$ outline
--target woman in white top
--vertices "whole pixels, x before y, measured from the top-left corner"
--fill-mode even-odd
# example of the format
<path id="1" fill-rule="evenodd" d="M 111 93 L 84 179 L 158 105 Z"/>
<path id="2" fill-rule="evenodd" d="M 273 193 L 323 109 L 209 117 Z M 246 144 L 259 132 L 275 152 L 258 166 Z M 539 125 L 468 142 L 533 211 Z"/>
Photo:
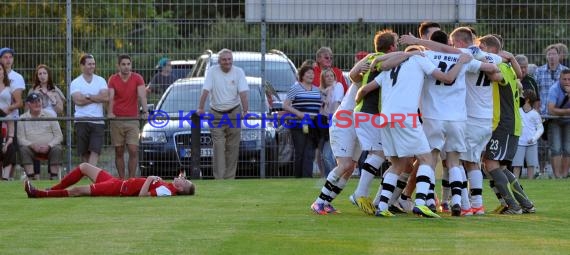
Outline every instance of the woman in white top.
<path id="1" fill-rule="evenodd" d="M 42 96 L 42 106 L 43 110 L 50 113 L 54 116 L 63 116 L 65 97 L 60 89 L 54 85 L 52 73 L 48 66 L 43 64 L 37 66 L 32 80 L 34 85 L 33 89 L 29 90 L 28 95 L 34 92 Z"/>
<path id="2" fill-rule="evenodd" d="M 10 177 L 11 166 L 16 163 L 16 155 L 13 142 L 14 138 L 14 132 L 15 128 L 13 120 L 4 121 L 7 127 L 6 134 L 5 138 L 3 132 L 0 131 L 0 139 L 2 143 L 0 154 L 0 167 L 2 167 L 2 180 L 8 180 Z M 15 117 L 13 111 L 9 111 L 9 107 L 12 103 L 12 97 L 9 78 L 5 68 L 0 64 L 0 117 L 13 118 Z M 0 127 L 2 126 L 0 122 Z"/>
<path id="3" fill-rule="evenodd" d="M 320 75 L 320 83 L 321 97 L 323 101 L 323 105 L 319 114 L 326 116 L 327 121 L 331 120 L 334 113 L 339 106 L 344 96 L 344 89 L 341 83 L 337 82 L 335 74 L 332 69 L 323 69 Z M 329 123 L 323 123 L 322 127 L 320 127 L 321 131 L 321 137 L 320 137 L 316 153 L 317 165 L 320 171 L 322 177 L 327 177 L 330 172 L 336 165 L 335 159 L 331 149 L 329 140 L 328 129 L 323 127 L 328 126 Z"/>
<path id="4" fill-rule="evenodd" d="M 523 160 L 526 160 L 527 168 L 527 175 L 529 179 L 534 179 L 534 168 L 539 167 L 538 154 L 538 146 L 537 142 L 540 138 L 544 130 L 541 117 L 537 111 L 532 106 L 537 101 L 537 97 L 534 91 L 530 89 L 523 91 L 525 103 L 519 110 L 523 127 L 518 146 L 517 151 L 513 159 L 512 165 L 515 176 L 520 177 L 521 169 L 524 164 Z"/>

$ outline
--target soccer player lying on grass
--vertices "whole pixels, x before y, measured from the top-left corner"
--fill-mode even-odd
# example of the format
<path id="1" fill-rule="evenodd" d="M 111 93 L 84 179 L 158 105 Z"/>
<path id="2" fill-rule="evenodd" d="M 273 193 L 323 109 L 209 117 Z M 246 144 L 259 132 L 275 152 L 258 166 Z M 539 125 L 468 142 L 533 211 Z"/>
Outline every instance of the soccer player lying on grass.
<path id="1" fill-rule="evenodd" d="M 145 178 L 132 178 L 125 180 L 113 177 L 110 173 L 102 169 L 87 163 L 82 163 L 68 174 L 56 185 L 46 190 L 39 190 L 32 186 L 29 180 L 25 180 L 24 184 L 26 192 L 29 198 L 64 197 L 91 196 L 163 196 L 186 195 L 194 195 L 195 191 L 195 186 L 191 181 L 187 180 L 183 177 L 175 177 L 172 183 L 164 182 L 159 176 L 149 176 Z M 89 177 L 93 183 L 89 185 L 79 186 L 68 188 L 81 180 L 85 176 Z"/>

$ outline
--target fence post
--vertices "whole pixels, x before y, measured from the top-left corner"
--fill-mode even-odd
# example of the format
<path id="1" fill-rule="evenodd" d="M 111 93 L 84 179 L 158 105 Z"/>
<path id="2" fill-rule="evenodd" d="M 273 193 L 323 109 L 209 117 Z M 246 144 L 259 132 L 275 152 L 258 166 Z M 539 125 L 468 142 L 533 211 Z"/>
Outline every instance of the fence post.
<path id="1" fill-rule="evenodd" d="M 261 29 L 261 50 L 260 48 L 261 54 L 261 83 L 263 87 L 266 81 L 265 74 L 265 55 L 267 51 L 266 46 L 267 37 L 266 34 L 267 33 L 266 28 L 266 0 L 261 0 L 261 23 L 260 21 Z M 260 164 L 260 178 L 266 178 L 266 165 L 265 163 L 267 159 L 265 156 L 266 147 L 265 140 L 265 131 L 261 129 L 261 148 L 259 164 Z M 268 109 L 264 109 L 265 112 L 269 112 Z M 262 123 L 262 126 L 265 126 L 265 123 Z"/>
<path id="2" fill-rule="evenodd" d="M 191 117 L 192 126 L 191 129 L 191 172 L 190 174 L 192 179 L 196 179 L 201 177 L 200 171 L 201 145 L 201 129 L 200 116 L 194 112 Z"/>
<path id="3" fill-rule="evenodd" d="M 71 68 L 73 63 L 72 58 L 73 51 L 72 36 L 72 7 L 71 0 L 66 0 L 66 64 L 66 68 L 65 72 L 66 78 L 66 83 L 70 86 L 72 79 L 72 73 Z M 67 129 L 66 127 L 67 162 L 67 166 L 66 168 L 69 172 L 72 168 L 72 154 L 71 150 L 72 146 L 72 122 L 70 118 L 66 121 Z M 67 89 L 67 101 L 66 108 L 67 116 L 72 116 L 72 102 L 73 102 L 71 98 L 70 89 Z"/>

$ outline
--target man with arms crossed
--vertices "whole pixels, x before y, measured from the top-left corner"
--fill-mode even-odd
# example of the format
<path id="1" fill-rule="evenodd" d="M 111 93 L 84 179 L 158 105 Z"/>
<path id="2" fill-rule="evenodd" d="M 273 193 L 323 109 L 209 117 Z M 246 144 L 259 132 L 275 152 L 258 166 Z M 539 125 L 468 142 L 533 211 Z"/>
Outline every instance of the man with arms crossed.
<path id="1" fill-rule="evenodd" d="M 89 54 L 85 54 L 80 59 L 80 65 L 82 74 L 72 81 L 70 88 L 70 93 L 75 104 L 75 109 L 74 118 L 104 118 L 104 113 L 103 105 L 109 101 L 109 93 L 105 79 L 95 74 L 96 63 L 94 57 Z M 75 120 L 76 143 L 78 152 L 81 157 L 82 162 L 87 162 L 93 165 L 97 165 L 99 157 L 104 140 L 104 131 L 105 125 L 104 120 Z"/>

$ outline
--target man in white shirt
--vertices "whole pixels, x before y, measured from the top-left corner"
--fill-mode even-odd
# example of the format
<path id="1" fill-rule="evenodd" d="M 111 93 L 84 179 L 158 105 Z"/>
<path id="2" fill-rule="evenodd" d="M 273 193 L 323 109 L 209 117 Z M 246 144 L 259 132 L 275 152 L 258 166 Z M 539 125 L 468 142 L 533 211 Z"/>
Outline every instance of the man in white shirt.
<path id="1" fill-rule="evenodd" d="M 106 80 L 94 73 L 96 66 L 95 60 L 93 56 L 89 54 L 85 54 L 80 59 L 80 65 L 82 74 L 72 81 L 70 88 L 70 92 L 72 99 L 75 104 L 75 110 L 74 117 L 80 119 L 75 121 L 76 141 L 77 149 L 82 161 L 96 166 L 104 141 L 104 133 L 105 123 L 103 119 L 104 115 L 103 105 L 107 103 L 109 99 L 109 95 Z M 81 118 L 102 118 L 93 120 L 81 120 Z"/>
<path id="2" fill-rule="evenodd" d="M 213 127 L 210 127 L 213 144 L 213 171 L 215 179 L 235 179 L 239 152 L 239 146 L 241 138 L 241 130 L 237 124 L 239 112 L 244 116 L 248 113 L 248 99 L 249 87 L 243 70 L 237 66 L 233 66 L 233 55 L 231 50 L 227 49 L 222 49 L 218 54 L 219 65 L 214 66 L 209 69 L 206 75 L 197 113 L 200 115 L 204 113 L 204 106 L 207 98 L 211 93 L 210 102 L 210 108 L 213 114 L 214 118 L 212 122 Z M 222 119 L 231 120 L 231 124 L 223 124 Z"/>

